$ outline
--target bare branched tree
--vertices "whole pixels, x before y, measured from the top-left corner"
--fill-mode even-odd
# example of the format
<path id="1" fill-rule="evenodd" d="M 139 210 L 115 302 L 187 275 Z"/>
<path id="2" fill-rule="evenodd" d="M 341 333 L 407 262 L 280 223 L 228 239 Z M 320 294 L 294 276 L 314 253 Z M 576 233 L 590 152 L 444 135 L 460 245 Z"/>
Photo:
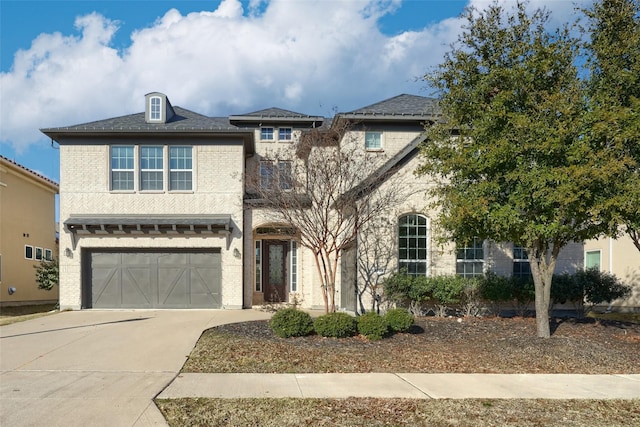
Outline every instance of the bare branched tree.
<path id="1" fill-rule="evenodd" d="M 370 304 L 370 311 L 379 311 L 382 295 L 382 282 L 395 266 L 397 257 L 396 246 L 396 237 L 392 232 L 394 225 L 388 218 L 381 217 L 365 225 L 358 239 L 357 254 L 357 290 L 358 302 L 361 313 L 366 311 L 363 298 L 367 294 Z"/>
<path id="2" fill-rule="evenodd" d="M 402 199 L 403 185 L 389 185 L 389 179 L 395 174 L 393 168 L 385 167 L 381 158 L 365 151 L 363 144 L 359 144 L 348 123 L 335 122 L 330 129 L 315 129 L 304 133 L 298 142 L 292 145 L 290 149 L 267 154 L 263 158 L 259 176 L 247 180 L 248 192 L 274 221 L 286 223 L 297 229 L 301 246 L 308 248 L 313 252 L 326 312 L 333 312 L 337 309 L 335 299 L 337 270 L 342 252 L 354 244 L 358 234 L 364 226 L 382 215 Z"/>

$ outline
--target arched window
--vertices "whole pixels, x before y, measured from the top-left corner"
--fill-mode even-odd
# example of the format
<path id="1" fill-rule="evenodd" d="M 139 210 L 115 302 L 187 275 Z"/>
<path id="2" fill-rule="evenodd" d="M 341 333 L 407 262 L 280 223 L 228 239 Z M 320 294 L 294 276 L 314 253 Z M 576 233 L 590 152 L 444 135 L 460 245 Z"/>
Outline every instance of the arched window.
<path id="1" fill-rule="evenodd" d="M 400 270 L 404 270 L 411 275 L 427 275 L 428 247 L 428 217 L 418 214 L 409 214 L 399 217 L 399 228 L 398 232 L 399 238 L 398 246 L 399 250 L 399 255 L 398 266 Z"/>

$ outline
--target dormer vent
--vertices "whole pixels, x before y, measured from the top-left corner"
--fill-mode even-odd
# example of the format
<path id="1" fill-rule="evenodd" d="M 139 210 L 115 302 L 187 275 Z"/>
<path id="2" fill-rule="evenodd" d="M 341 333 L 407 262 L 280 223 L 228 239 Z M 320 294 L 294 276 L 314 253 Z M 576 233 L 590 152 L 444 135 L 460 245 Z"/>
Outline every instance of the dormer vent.
<path id="1" fill-rule="evenodd" d="M 145 119 L 146 123 L 157 124 L 167 123 L 172 119 L 175 113 L 167 96 L 158 92 L 153 92 L 145 95 Z"/>

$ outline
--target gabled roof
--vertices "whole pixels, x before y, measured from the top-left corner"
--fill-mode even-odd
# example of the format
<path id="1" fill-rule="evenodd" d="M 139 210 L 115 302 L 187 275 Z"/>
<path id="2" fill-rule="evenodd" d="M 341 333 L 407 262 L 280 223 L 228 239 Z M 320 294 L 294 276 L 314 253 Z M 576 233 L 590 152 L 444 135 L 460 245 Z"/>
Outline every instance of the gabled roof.
<path id="1" fill-rule="evenodd" d="M 233 115 L 229 116 L 229 123 L 233 125 L 238 124 L 245 124 L 256 123 L 260 124 L 275 123 L 291 123 L 307 125 L 313 127 L 319 127 L 326 118 L 319 116 L 313 116 L 273 107 L 240 115 Z"/>
<path id="2" fill-rule="evenodd" d="M 439 120 L 442 114 L 438 104 L 437 99 L 407 94 L 402 94 L 382 101 L 347 113 L 339 113 L 337 116 L 344 119 L 369 120 L 391 120 L 395 121 L 402 120 Z"/>
<path id="3" fill-rule="evenodd" d="M 59 185 L 54 181 L 50 179 L 45 176 L 38 173 L 4 156 L 0 155 L 0 163 L 5 167 L 10 167 L 15 170 L 16 170 L 47 187 L 52 190 L 57 194 L 59 190 Z"/>
<path id="4" fill-rule="evenodd" d="M 419 153 L 421 143 L 426 140 L 426 135 L 422 134 L 415 138 L 395 155 L 388 160 L 380 167 L 370 175 L 357 186 L 350 190 L 347 194 L 349 198 L 354 195 L 356 199 L 378 187 L 384 182 L 400 168 L 406 164 Z"/>

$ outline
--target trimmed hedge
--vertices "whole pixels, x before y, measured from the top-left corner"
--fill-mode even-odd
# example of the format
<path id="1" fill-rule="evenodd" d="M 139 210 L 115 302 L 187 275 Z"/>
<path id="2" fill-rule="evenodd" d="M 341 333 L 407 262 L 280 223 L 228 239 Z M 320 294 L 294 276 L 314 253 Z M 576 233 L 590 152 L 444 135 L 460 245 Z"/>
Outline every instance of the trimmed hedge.
<path id="1" fill-rule="evenodd" d="M 346 313 L 340 312 L 335 312 L 323 315 L 317 318 L 314 323 L 314 328 L 317 334 L 326 337 L 342 338 L 354 336 L 357 334 L 357 327 L 355 318 Z"/>
<path id="2" fill-rule="evenodd" d="M 386 321 L 389 326 L 390 330 L 394 332 L 407 332 L 411 327 L 414 323 L 415 319 L 413 315 L 403 308 L 395 308 L 387 311 L 384 316 Z"/>
<path id="3" fill-rule="evenodd" d="M 294 308 L 285 308 L 277 311 L 272 317 L 268 325 L 277 336 L 284 338 L 309 335 L 314 329 L 314 323 L 309 313 L 298 310 Z"/>
<path id="4" fill-rule="evenodd" d="M 389 329 L 386 319 L 375 312 L 368 312 L 357 317 L 357 328 L 359 333 L 370 340 L 380 340 L 388 333 Z"/>

